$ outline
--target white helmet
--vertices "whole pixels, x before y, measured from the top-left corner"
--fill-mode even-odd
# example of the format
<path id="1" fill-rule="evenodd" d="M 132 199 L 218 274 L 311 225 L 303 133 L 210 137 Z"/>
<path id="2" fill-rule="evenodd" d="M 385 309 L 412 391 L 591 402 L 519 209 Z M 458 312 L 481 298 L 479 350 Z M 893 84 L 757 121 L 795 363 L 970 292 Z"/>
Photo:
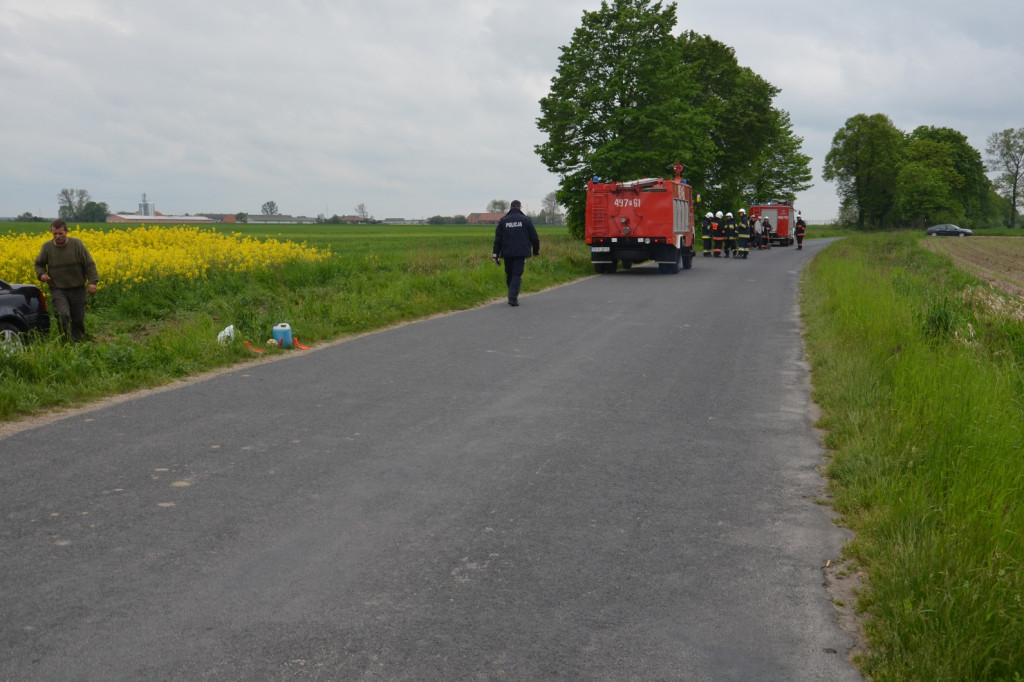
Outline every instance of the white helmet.
<path id="1" fill-rule="evenodd" d="M 740 214 L 744 214 L 746 213 L 745 209 L 741 208 L 738 212 Z"/>
<path id="2" fill-rule="evenodd" d="M 717 211 L 714 217 L 721 218 L 723 217 L 723 213 L 721 211 Z"/>
<path id="3" fill-rule="evenodd" d="M 709 219 L 714 217 L 713 213 L 709 211 L 706 215 L 705 217 Z"/>
<path id="4" fill-rule="evenodd" d="M 733 218 L 733 214 L 731 212 L 727 212 L 725 217 L 729 218 L 729 219 Z"/>

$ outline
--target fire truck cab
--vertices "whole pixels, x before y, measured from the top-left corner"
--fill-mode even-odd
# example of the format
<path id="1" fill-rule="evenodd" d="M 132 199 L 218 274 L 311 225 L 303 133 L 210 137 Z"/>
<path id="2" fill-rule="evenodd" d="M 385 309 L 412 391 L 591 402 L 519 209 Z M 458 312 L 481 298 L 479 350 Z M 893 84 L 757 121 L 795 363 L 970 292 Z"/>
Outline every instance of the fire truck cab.
<path id="1" fill-rule="evenodd" d="M 749 213 L 751 220 L 755 219 L 760 221 L 768 217 L 772 230 L 769 234 L 769 240 L 771 244 L 781 246 L 788 246 L 795 243 L 794 231 L 796 214 L 793 208 L 792 202 L 784 201 L 772 201 L 765 204 L 751 206 Z"/>
<path id="2" fill-rule="evenodd" d="M 614 273 L 620 263 L 624 269 L 648 260 L 656 261 L 662 273 L 678 273 L 680 269 L 691 269 L 694 255 L 694 222 L 692 188 L 682 177 L 683 166 L 676 163 L 674 179 L 648 178 L 624 182 L 601 182 L 596 178 L 588 183 L 585 223 L 585 241 L 590 246 L 592 263 L 599 274 Z"/>

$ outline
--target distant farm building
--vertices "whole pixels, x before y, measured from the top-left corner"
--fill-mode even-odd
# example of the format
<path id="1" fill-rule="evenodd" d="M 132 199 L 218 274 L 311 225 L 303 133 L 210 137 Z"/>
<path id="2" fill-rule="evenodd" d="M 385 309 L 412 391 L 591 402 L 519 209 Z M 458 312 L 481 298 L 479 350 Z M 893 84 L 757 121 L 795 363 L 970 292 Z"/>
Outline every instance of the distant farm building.
<path id="1" fill-rule="evenodd" d="M 477 225 L 484 224 L 497 224 L 500 219 L 506 214 L 499 211 L 499 213 L 471 213 L 466 216 L 466 220 L 467 224 L 473 224 Z"/>
<path id="2" fill-rule="evenodd" d="M 222 223 L 233 224 L 237 222 L 236 214 L 205 213 L 195 215 L 208 218 L 218 223 Z"/>
<path id="3" fill-rule="evenodd" d="M 157 212 L 153 215 L 143 215 L 135 213 L 121 213 L 108 216 L 107 223 L 147 223 L 151 224 L 160 223 L 171 223 L 175 224 L 190 223 L 211 223 L 216 221 L 204 216 L 167 216 Z"/>
<path id="4" fill-rule="evenodd" d="M 155 204 L 149 201 L 145 192 L 142 196 L 142 201 L 138 204 L 139 209 L 136 213 L 123 212 L 107 216 L 107 223 L 172 223 L 176 224 L 187 223 L 199 223 L 216 222 L 212 219 L 204 216 L 166 216 L 155 209 Z"/>

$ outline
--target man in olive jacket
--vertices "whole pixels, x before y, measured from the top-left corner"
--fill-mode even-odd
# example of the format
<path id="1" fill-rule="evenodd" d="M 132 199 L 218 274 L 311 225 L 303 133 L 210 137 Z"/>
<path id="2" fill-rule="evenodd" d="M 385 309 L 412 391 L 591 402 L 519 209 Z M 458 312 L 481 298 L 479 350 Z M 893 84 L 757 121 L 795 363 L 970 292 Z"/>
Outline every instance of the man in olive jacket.
<path id="1" fill-rule="evenodd" d="M 508 213 L 499 220 L 496 229 L 492 257 L 497 264 L 500 257 L 505 259 L 506 284 L 508 289 L 508 305 L 518 306 L 518 295 L 521 287 L 522 277 L 525 267 L 525 260 L 531 255 L 531 246 L 533 256 L 539 255 L 540 244 L 538 235 L 531 219 L 522 212 L 520 200 L 512 200 Z"/>
<path id="2" fill-rule="evenodd" d="M 98 274 L 93 258 L 81 240 L 69 237 L 66 223 L 62 220 L 56 220 L 49 226 L 53 239 L 44 243 L 35 261 L 35 270 L 38 278 L 49 285 L 59 328 L 75 342 L 81 341 L 85 334 L 84 321 L 88 295 L 93 295 L 97 292 Z"/>

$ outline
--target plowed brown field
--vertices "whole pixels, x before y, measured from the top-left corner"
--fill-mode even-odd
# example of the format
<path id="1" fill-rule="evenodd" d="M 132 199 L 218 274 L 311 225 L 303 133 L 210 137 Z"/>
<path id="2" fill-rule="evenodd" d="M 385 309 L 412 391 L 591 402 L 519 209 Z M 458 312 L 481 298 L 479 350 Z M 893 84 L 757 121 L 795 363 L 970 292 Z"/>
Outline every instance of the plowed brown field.
<path id="1" fill-rule="evenodd" d="M 975 237 L 959 238 L 930 237 L 920 240 L 924 247 L 936 252 L 950 256 L 957 265 L 971 272 L 984 281 L 1007 293 L 1024 298 L 1024 237 Z"/>

